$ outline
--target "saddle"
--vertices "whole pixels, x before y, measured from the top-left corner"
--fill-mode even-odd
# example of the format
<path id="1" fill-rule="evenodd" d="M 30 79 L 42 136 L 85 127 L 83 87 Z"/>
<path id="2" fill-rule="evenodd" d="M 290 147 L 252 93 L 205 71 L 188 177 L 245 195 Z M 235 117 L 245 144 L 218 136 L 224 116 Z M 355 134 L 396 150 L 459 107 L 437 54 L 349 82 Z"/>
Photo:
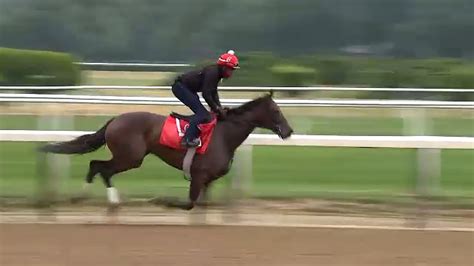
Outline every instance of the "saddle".
<path id="1" fill-rule="evenodd" d="M 172 112 L 167 118 L 163 126 L 160 136 L 159 143 L 174 149 L 180 150 L 184 150 L 180 143 L 186 131 L 189 126 L 189 121 L 192 115 L 184 115 Z M 195 150 L 199 154 L 204 154 L 206 151 L 211 139 L 215 126 L 217 122 L 217 118 L 213 116 L 211 121 L 198 125 L 200 132 L 199 137 L 201 141 L 201 145 Z"/>
<path id="2" fill-rule="evenodd" d="M 185 115 L 174 112 L 173 112 L 169 114 L 171 115 L 170 116 L 174 117 L 187 122 L 190 122 L 190 119 L 194 116 L 192 115 Z M 214 120 L 214 114 L 210 121 L 206 121 L 203 123 L 201 124 L 206 124 L 212 122 L 213 118 Z"/>
<path id="3" fill-rule="evenodd" d="M 177 118 L 184 121 L 189 122 L 190 120 L 193 116 L 194 115 L 183 115 L 175 112 L 171 112 L 170 115 L 172 117 Z"/>
<path id="4" fill-rule="evenodd" d="M 188 115 L 183 115 L 173 112 L 167 117 L 167 118 L 162 128 L 159 140 L 160 144 L 176 150 L 184 150 L 180 143 L 189 125 L 189 121 L 192 116 Z M 217 123 L 217 119 L 214 114 L 211 121 L 209 122 L 198 125 L 200 132 L 200 139 L 201 145 L 196 148 L 191 148 L 186 150 L 185 158 L 183 160 L 183 170 L 185 177 L 188 181 L 191 180 L 191 167 L 195 153 L 201 154 L 205 153 L 211 140 L 214 129 Z"/>

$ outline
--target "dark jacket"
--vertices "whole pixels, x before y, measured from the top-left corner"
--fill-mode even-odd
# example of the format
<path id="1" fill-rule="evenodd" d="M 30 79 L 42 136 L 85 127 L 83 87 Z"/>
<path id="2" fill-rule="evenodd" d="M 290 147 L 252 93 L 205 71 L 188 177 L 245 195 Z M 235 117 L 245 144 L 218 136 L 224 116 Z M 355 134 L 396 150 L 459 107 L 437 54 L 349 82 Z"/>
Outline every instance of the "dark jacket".
<path id="1" fill-rule="evenodd" d="M 221 66 L 217 65 L 210 65 L 198 70 L 194 70 L 183 74 L 178 77 L 176 81 L 181 83 L 185 87 L 194 92 L 202 92 L 202 96 L 210 107 L 212 111 L 215 111 L 222 106 L 221 105 L 217 91 L 217 87 L 219 82 L 223 77 L 223 70 Z"/>

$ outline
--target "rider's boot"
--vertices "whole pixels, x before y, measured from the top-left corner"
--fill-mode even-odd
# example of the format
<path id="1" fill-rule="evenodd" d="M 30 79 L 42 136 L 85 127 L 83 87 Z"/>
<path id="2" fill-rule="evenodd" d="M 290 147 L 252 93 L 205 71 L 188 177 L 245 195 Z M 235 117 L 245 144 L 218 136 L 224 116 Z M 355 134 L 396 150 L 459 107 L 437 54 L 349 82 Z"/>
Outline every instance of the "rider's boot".
<path id="1" fill-rule="evenodd" d="M 186 130 L 186 131 L 184 136 L 181 141 L 181 146 L 187 148 L 191 148 L 200 146 L 201 142 L 199 137 L 198 137 L 200 132 L 196 125 L 194 128 L 192 125 Z"/>

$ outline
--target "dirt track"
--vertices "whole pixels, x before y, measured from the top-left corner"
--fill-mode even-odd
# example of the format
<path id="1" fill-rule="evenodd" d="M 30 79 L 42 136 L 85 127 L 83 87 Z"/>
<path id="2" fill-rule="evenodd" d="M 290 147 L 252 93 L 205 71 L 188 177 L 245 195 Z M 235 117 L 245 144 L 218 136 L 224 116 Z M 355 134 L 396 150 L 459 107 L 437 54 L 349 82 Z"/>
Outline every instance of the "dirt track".
<path id="1" fill-rule="evenodd" d="M 305 228 L 198 226 L 94 225 L 0 224 L 0 266 L 14 266 L 98 265 L 102 266 L 111 265 L 247 265 L 390 265 L 398 266 L 411 265 L 461 265 L 473 265 L 474 232 L 407 231 L 364 229 L 329 229 Z"/>

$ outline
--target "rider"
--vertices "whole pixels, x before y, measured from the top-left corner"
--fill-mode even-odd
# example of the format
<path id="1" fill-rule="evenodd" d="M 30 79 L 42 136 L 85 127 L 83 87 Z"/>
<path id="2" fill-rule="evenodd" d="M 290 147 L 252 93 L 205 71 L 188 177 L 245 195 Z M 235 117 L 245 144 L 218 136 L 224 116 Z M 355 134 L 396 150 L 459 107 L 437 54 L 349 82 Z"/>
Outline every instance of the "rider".
<path id="1" fill-rule="evenodd" d="M 211 121 L 211 115 L 200 101 L 197 92 L 202 92 L 202 95 L 212 111 L 216 113 L 221 117 L 225 117 L 226 109 L 221 106 L 217 90 L 217 86 L 220 80 L 224 78 L 226 79 L 231 77 L 235 69 L 239 68 L 238 63 L 238 59 L 233 50 L 229 50 L 228 52 L 221 55 L 215 64 L 207 66 L 199 70 L 195 70 L 182 74 L 177 78 L 172 86 L 172 92 L 178 99 L 192 110 L 194 114 L 190 120 L 190 124 L 182 140 L 181 145 L 187 147 L 195 147 L 200 145 L 198 124 Z"/>

